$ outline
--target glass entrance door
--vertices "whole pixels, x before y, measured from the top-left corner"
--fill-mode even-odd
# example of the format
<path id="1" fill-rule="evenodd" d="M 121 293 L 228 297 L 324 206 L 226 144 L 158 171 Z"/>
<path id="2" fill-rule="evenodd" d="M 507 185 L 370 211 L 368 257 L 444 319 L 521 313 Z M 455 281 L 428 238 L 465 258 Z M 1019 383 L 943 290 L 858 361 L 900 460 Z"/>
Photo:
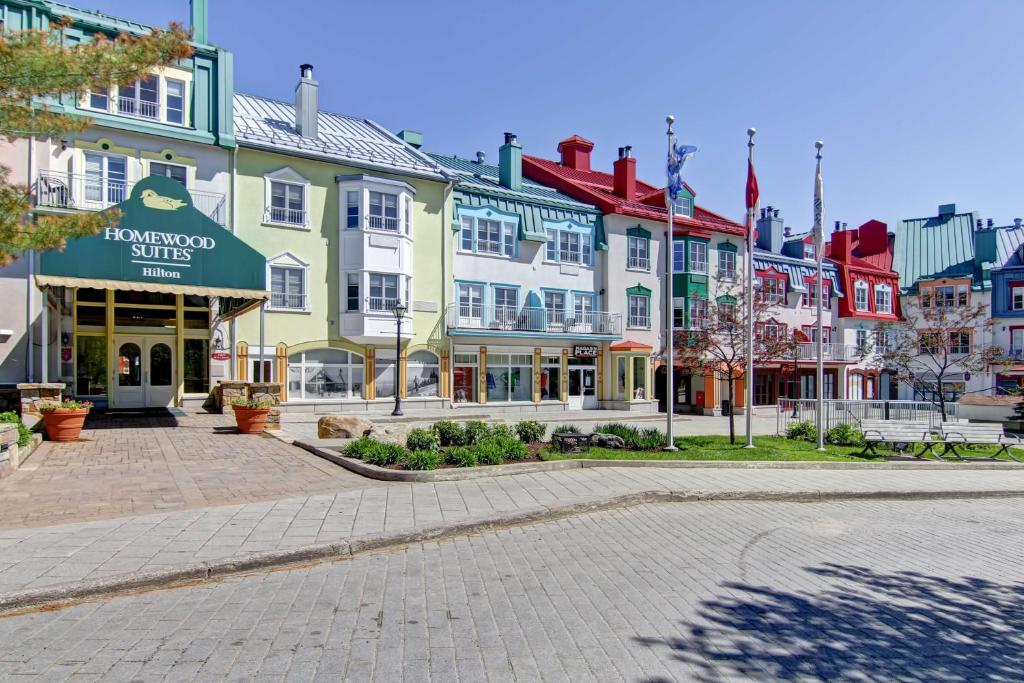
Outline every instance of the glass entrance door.
<path id="1" fill-rule="evenodd" d="M 570 367 L 568 377 L 568 400 L 569 408 L 575 410 L 597 408 L 596 389 L 596 369 L 592 367 Z"/>
<path id="2" fill-rule="evenodd" d="M 112 408 L 133 408 L 168 407 L 174 404 L 176 383 L 175 378 L 174 341 L 166 337 L 126 337 L 118 336 L 113 339 L 116 350 L 114 388 L 111 404 Z"/>

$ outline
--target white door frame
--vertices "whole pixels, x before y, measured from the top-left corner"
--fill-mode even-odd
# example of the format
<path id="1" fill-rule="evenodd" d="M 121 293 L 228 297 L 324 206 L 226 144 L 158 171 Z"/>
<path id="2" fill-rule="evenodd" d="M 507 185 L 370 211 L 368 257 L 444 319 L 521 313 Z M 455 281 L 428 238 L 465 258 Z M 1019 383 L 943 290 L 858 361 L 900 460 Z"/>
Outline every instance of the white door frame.
<path id="1" fill-rule="evenodd" d="M 144 383 L 146 391 L 146 407 L 168 407 L 173 405 L 175 400 L 177 371 L 175 359 L 175 338 L 167 336 L 152 336 L 146 338 L 146 342 L 144 362 Z M 170 353 L 170 362 L 171 366 L 170 381 L 168 385 L 153 385 L 154 380 L 152 364 L 152 352 L 155 347 L 162 344 L 167 347 Z"/>
<path id="2" fill-rule="evenodd" d="M 177 384 L 178 370 L 176 366 L 175 339 L 173 335 L 114 335 L 113 339 L 115 364 L 115 368 L 111 408 L 134 408 L 167 407 L 174 405 Z M 135 344 L 139 349 L 139 385 L 125 386 L 120 385 L 119 360 L 122 346 L 129 343 Z M 171 377 L 169 385 L 153 385 L 151 362 L 153 348 L 161 344 L 167 346 L 170 351 Z"/>
<path id="3" fill-rule="evenodd" d="M 114 376 L 112 402 L 112 407 L 119 408 L 140 408 L 145 407 L 146 397 L 144 372 L 146 364 L 146 338 L 139 335 L 115 335 L 113 339 L 114 353 Z M 122 385 L 120 368 L 121 350 L 128 343 L 135 345 L 139 349 L 138 364 L 138 384 Z M 129 377 L 133 374 L 129 372 L 127 376 Z M 131 364 L 131 358 L 127 363 Z"/>
<path id="4" fill-rule="evenodd" d="M 569 366 L 568 370 L 570 378 L 567 378 L 569 391 L 568 398 L 568 405 L 571 410 L 588 410 L 597 408 L 596 387 L 596 366 Z M 578 381 L 578 385 L 580 393 L 576 394 L 571 393 L 571 388 L 574 382 L 570 379 L 573 373 L 579 373 Z M 585 382 L 589 372 L 591 383 L 587 388 Z M 590 393 L 587 392 L 589 387 Z"/>

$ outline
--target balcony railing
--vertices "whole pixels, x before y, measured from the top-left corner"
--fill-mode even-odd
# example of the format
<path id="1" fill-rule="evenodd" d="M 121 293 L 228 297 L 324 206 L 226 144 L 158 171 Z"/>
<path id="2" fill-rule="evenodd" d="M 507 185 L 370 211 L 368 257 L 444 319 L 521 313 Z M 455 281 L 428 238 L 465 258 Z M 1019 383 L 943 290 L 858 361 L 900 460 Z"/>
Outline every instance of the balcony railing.
<path id="1" fill-rule="evenodd" d="M 303 209 L 299 209 L 271 206 L 265 207 L 264 222 L 298 226 L 306 226 L 306 211 Z"/>
<path id="2" fill-rule="evenodd" d="M 640 316 L 630 315 L 628 318 L 628 327 L 633 328 L 650 328 L 651 322 L 650 316 Z"/>
<path id="3" fill-rule="evenodd" d="M 375 297 L 371 296 L 367 298 L 367 310 L 373 312 L 392 312 L 395 306 L 399 303 L 399 299 L 395 298 L 381 297 Z"/>
<path id="4" fill-rule="evenodd" d="M 1011 346 L 1004 350 L 1007 358 L 1014 361 L 1019 361 L 1024 360 L 1024 347 L 1016 346 Z"/>
<path id="5" fill-rule="evenodd" d="M 306 294 L 301 294 L 278 292 L 271 292 L 270 307 L 275 309 L 296 310 L 306 310 Z"/>
<path id="6" fill-rule="evenodd" d="M 35 188 L 35 206 L 40 207 L 74 210 L 103 210 L 128 199 L 134 183 L 101 176 L 82 174 L 72 174 L 55 171 L 39 171 Z M 227 213 L 225 194 L 196 190 L 189 190 L 194 206 L 222 226 L 226 224 Z"/>
<path id="7" fill-rule="evenodd" d="M 367 214 L 366 218 L 368 229 L 380 230 L 392 232 L 399 232 L 399 219 L 396 217 Z"/>
<path id="8" fill-rule="evenodd" d="M 823 344 L 823 359 L 827 361 L 857 361 L 864 355 L 856 345 L 848 345 L 829 343 Z M 798 343 L 798 351 L 797 356 L 798 360 L 817 360 L 817 342 Z"/>
<path id="9" fill-rule="evenodd" d="M 453 330 L 474 330 L 528 332 L 537 332 L 555 335 L 621 335 L 621 315 L 617 313 L 599 312 L 575 313 L 571 312 L 551 311 L 541 307 L 488 306 L 469 304 L 450 304 L 447 310 L 447 326 Z"/>
<path id="10" fill-rule="evenodd" d="M 649 260 L 647 257 L 629 256 L 627 262 L 627 267 L 630 269 L 648 271 L 650 267 L 649 264 Z"/>
<path id="11" fill-rule="evenodd" d="M 160 118 L 160 106 L 158 102 L 149 101 L 130 97 L 120 96 L 118 99 L 118 113 L 125 115 L 157 120 Z"/>

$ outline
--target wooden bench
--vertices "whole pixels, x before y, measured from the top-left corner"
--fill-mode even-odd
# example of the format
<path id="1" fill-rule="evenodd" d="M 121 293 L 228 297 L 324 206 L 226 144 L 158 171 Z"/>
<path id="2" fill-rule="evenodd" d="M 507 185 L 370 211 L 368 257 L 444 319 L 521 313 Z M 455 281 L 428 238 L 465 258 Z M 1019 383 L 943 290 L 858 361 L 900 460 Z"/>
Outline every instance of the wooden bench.
<path id="1" fill-rule="evenodd" d="M 896 450 L 906 450 L 899 448 L 898 444 L 906 444 L 914 457 L 920 457 L 927 452 L 940 457 L 934 453 L 932 436 L 927 422 L 914 422 L 879 420 L 861 420 L 861 428 L 865 442 L 865 446 L 860 455 L 879 455 L 876 450 L 876 446 L 887 443 L 893 443 Z M 914 444 L 921 444 L 922 448 L 916 453 L 912 452 Z"/>
<path id="2" fill-rule="evenodd" d="M 1005 434 L 1001 424 L 981 423 L 952 422 L 941 424 L 940 429 L 944 449 L 939 456 L 951 453 L 963 461 L 963 457 L 957 450 L 957 445 L 997 445 L 1001 447 L 992 457 L 993 459 L 1004 453 L 1017 462 L 1021 462 L 1020 458 L 1011 451 L 1009 447 L 1022 444 L 1018 437 Z"/>

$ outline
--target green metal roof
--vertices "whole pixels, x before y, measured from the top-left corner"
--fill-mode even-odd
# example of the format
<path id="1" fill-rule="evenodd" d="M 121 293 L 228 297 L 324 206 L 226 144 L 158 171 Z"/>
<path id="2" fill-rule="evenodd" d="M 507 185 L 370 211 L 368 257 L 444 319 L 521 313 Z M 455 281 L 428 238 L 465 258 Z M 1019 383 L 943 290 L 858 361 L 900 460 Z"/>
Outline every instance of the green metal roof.
<path id="1" fill-rule="evenodd" d="M 580 202 L 552 188 L 524 178 L 521 191 L 514 191 L 502 186 L 498 181 L 498 167 L 452 156 L 428 153 L 442 167 L 456 176 L 454 198 L 457 203 L 469 207 L 490 206 L 504 212 L 517 214 L 522 218 L 520 239 L 543 242 L 547 240 L 544 221 L 571 220 L 584 225 L 595 225 L 595 245 L 600 249 L 607 249 L 602 214 L 596 206 Z"/>
<path id="2" fill-rule="evenodd" d="M 949 206 L 952 211 L 941 216 L 900 220 L 895 227 L 895 236 L 893 269 L 899 273 L 901 289 L 913 289 L 920 279 L 931 279 L 943 277 L 975 277 L 975 284 L 982 284 L 982 273 L 976 266 L 974 258 L 974 228 L 977 218 L 976 212 L 955 213 L 955 207 Z"/>

